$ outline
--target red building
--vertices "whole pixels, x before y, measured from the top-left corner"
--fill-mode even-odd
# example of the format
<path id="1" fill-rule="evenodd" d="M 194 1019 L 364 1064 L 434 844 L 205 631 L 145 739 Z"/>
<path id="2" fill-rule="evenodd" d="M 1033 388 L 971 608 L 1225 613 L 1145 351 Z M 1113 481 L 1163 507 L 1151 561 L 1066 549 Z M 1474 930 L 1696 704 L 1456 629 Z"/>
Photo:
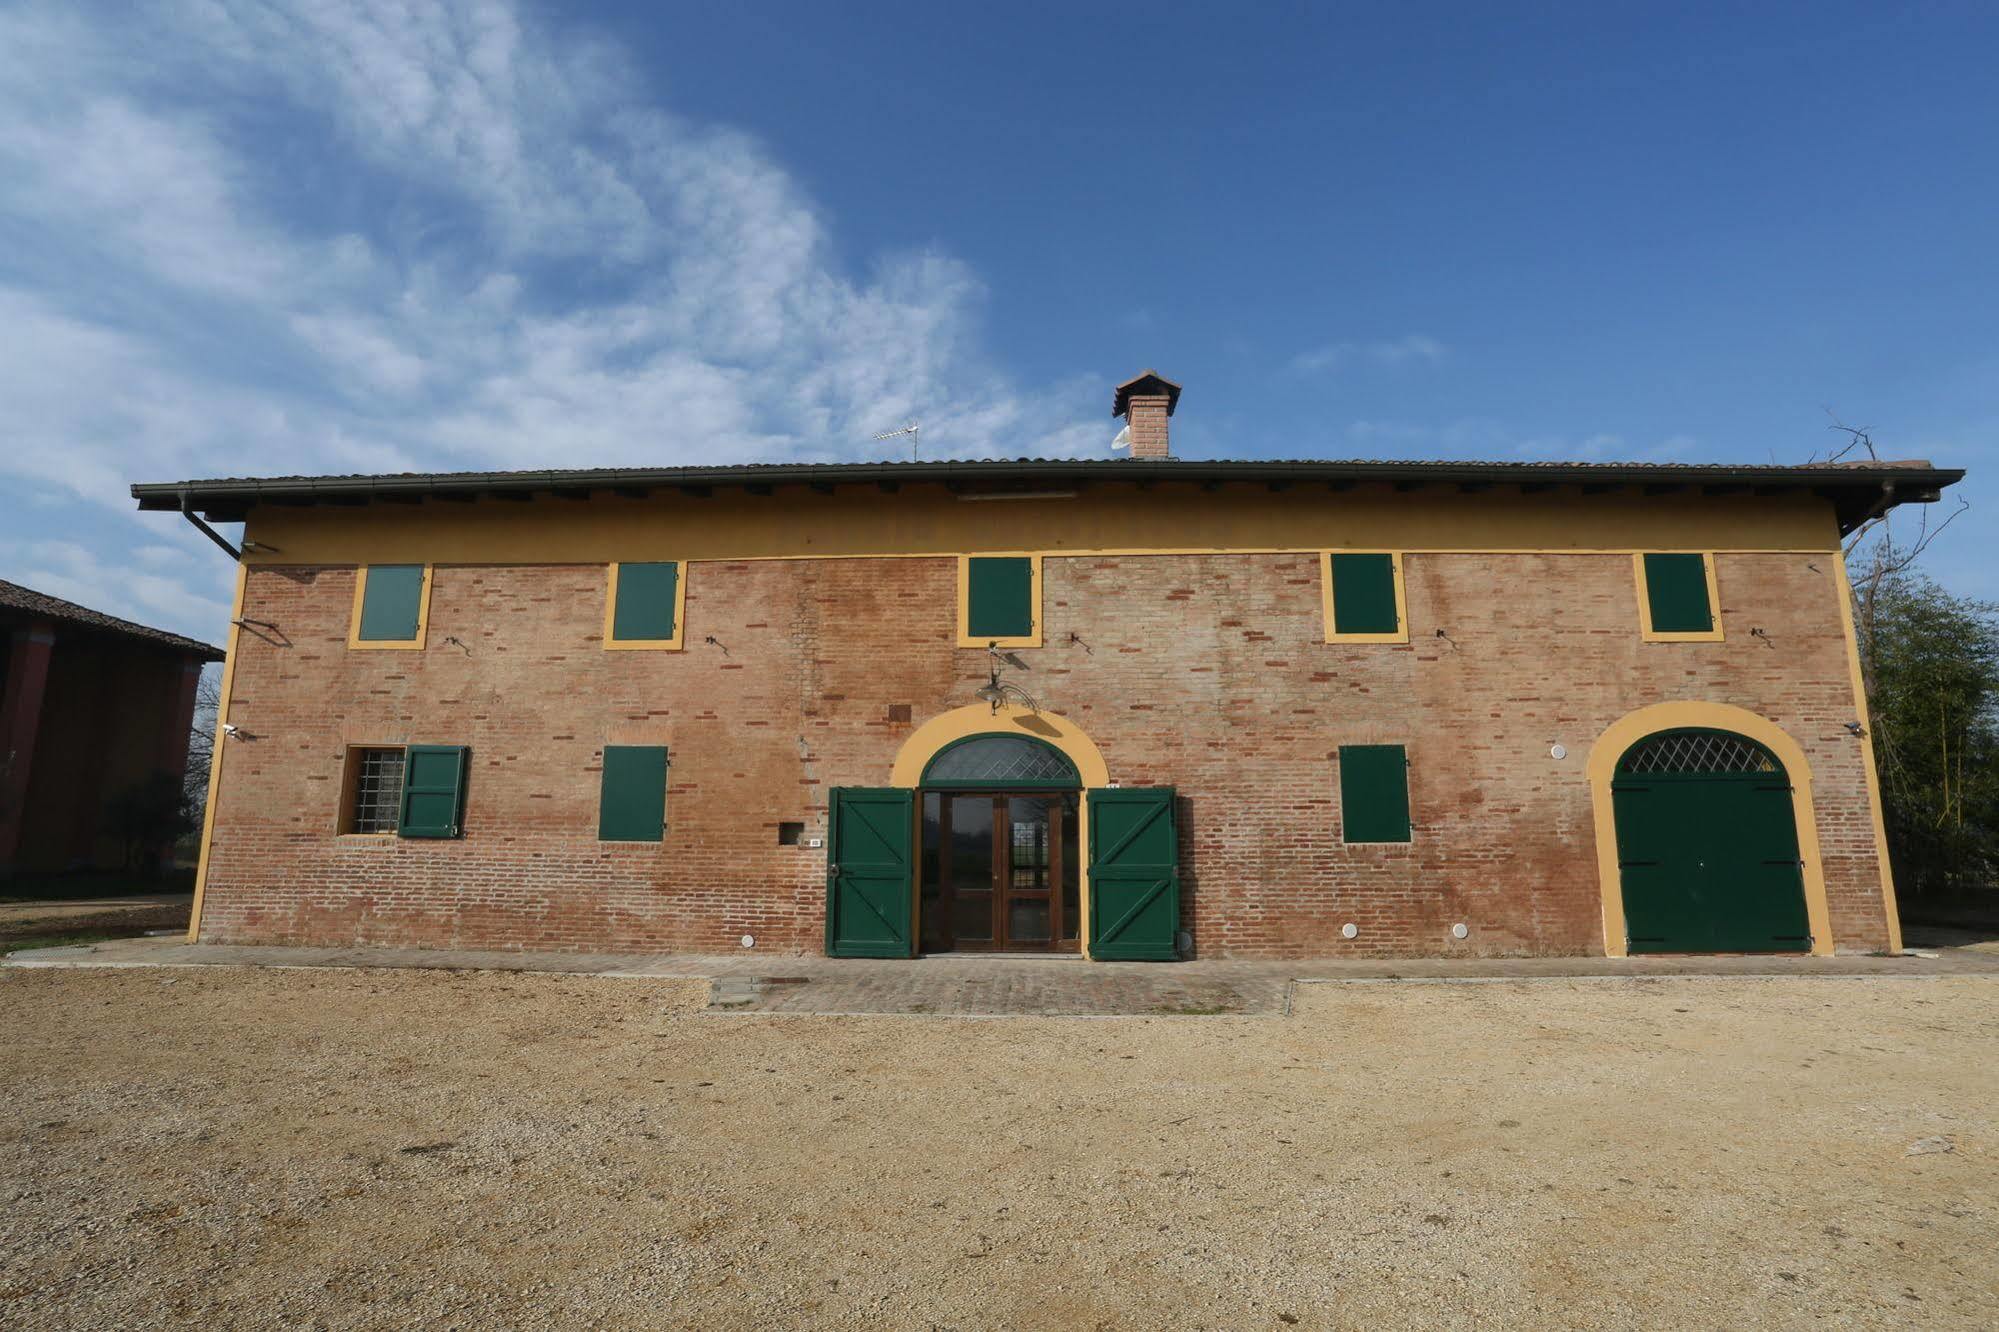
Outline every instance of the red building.
<path id="1" fill-rule="evenodd" d="M 101 613 L 0 580 L 0 631 L 6 634 L 6 651 L 0 658 L 0 874 L 123 867 L 130 847 L 114 807 L 147 783 L 170 779 L 176 790 L 185 774 L 200 670 L 224 655 L 208 644 Z"/>
<path id="2" fill-rule="evenodd" d="M 963 461 L 204 480 L 135 486 L 141 508 L 246 525 L 220 713 L 235 731 L 218 751 L 194 927 L 206 942 L 710 952 L 742 948 L 879 957 L 943 951 L 1080 951 L 1093 958 L 1895 951 L 1899 939 L 1841 547 L 1846 534 L 1894 504 L 1930 501 L 1963 473 L 1918 462 L 1777 466 L 1175 460 L 1167 434 L 1181 388 L 1148 372 L 1110 395 L 1131 428 L 1128 459 Z"/>

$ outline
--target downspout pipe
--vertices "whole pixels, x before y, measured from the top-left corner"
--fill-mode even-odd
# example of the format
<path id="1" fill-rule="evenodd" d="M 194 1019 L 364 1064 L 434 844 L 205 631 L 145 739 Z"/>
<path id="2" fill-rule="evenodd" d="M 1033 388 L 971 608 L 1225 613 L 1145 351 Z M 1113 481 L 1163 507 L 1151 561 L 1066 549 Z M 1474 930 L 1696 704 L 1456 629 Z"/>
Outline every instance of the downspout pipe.
<path id="1" fill-rule="evenodd" d="M 181 512 L 184 517 L 206 536 L 235 560 L 240 563 L 242 559 L 242 551 L 233 545 L 193 510 L 191 497 L 184 491 L 181 497 Z"/>

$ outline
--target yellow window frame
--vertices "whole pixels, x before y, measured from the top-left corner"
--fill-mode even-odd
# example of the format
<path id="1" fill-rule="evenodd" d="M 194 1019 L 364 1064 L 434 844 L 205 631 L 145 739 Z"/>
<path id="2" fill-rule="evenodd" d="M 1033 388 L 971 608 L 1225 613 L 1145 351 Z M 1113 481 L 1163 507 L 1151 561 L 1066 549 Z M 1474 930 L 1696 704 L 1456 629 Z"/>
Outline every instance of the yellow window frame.
<path id="1" fill-rule="evenodd" d="M 416 635 L 410 640 L 365 640 L 360 637 L 369 565 L 358 565 L 347 646 L 356 650 L 421 650 L 426 646 L 428 618 L 433 581 L 433 566 L 426 562 L 421 566 L 423 571 L 419 602 Z M 384 565 L 409 563 L 405 561 L 379 561 Z"/>
<path id="2" fill-rule="evenodd" d="M 608 567 L 602 642 L 603 650 L 644 650 L 677 651 L 683 649 L 685 632 L 685 604 L 690 565 L 684 560 L 648 560 L 643 563 L 674 563 L 678 570 L 675 582 L 674 633 L 670 639 L 619 640 L 615 636 L 616 612 L 620 562 L 611 562 Z"/>
<path id="3" fill-rule="evenodd" d="M 1043 602 L 1043 558 L 1042 553 L 997 551 L 983 551 L 976 554 L 960 554 L 957 558 L 957 646 L 971 648 L 983 648 L 989 645 L 1005 648 L 1038 648 L 1042 646 Z M 1022 636 L 974 636 L 969 631 L 971 561 L 976 558 L 1028 558 L 1031 568 L 1030 605 L 1033 628 L 1030 634 Z"/>
<path id="4" fill-rule="evenodd" d="M 1367 549 L 1339 549 L 1320 551 L 1320 563 L 1324 641 L 1330 643 L 1409 643 L 1409 623 L 1404 575 L 1404 552 L 1397 550 Z M 1332 562 L 1335 555 L 1355 555 L 1360 554 L 1386 555 L 1390 557 L 1398 628 L 1395 632 L 1341 633 L 1336 631 L 1335 596 Z"/>
<path id="5" fill-rule="evenodd" d="M 1642 642 L 1718 642 L 1724 640 L 1721 602 L 1719 597 L 1715 553 L 1711 551 L 1657 550 L 1633 552 L 1633 562 Z M 1709 605 L 1714 627 L 1711 631 L 1662 632 L 1654 630 L 1645 565 L 1646 554 L 1698 554 L 1702 558 Z"/>

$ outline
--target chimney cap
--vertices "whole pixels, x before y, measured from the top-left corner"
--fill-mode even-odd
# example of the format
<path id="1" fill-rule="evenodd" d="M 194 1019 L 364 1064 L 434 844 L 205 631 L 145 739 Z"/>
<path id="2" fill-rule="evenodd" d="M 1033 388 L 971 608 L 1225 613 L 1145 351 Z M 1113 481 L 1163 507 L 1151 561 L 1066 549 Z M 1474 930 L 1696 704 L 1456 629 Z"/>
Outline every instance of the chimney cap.
<path id="1" fill-rule="evenodd" d="M 1113 416 L 1127 415 L 1129 399 L 1133 396 L 1157 396 L 1163 394 L 1167 399 L 1167 413 L 1170 418 L 1176 408 L 1182 390 L 1181 385 L 1165 378 L 1150 368 L 1117 386 L 1115 390 Z"/>

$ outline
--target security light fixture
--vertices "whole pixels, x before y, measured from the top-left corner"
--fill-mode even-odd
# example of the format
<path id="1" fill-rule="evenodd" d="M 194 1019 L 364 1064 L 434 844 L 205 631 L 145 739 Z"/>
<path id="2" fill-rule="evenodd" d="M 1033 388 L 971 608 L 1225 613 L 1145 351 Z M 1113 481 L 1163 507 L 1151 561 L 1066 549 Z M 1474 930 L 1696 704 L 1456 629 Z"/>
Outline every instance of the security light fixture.
<path id="1" fill-rule="evenodd" d="M 1865 736 L 1866 731 L 1862 724 L 1857 721 L 1849 721 L 1845 724 L 1845 728 L 1853 737 L 1860 737 Z"/>

